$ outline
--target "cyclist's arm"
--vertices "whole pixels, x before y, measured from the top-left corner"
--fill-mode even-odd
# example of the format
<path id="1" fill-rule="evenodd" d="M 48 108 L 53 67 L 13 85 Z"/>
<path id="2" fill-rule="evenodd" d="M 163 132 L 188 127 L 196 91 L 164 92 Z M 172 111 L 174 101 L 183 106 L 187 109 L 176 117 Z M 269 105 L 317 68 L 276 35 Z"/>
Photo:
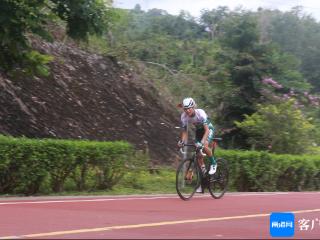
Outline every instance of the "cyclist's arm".
<path id="1" fill-rule="evenodd" d="M 182 142 L 187 143 L 188 135 L 188 133 L 186 129 L 183 129 L 181 133 L 181 138 L 180 136 L 181 141 L 184 141 Z"/>
<path id="2" fill-rule="evenodd" d="M 203 125 L 205 131 L 201 141 L 202 144 L 205 144 L 206 139 L 207 140 L 209 133 L 209 127 L 206 123 L 204 124 Z"/>

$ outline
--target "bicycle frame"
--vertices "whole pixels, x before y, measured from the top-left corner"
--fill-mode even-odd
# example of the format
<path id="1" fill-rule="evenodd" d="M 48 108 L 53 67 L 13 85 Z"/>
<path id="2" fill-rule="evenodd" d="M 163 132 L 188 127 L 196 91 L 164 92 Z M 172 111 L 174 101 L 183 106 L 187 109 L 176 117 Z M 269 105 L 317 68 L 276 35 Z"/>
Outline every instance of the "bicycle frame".
<path id="1" fill-rule="evenodd" d="M 223 159 L 216 159 L 219 167 L 215 175 L 209 175 L 207 171 L 205 172 L 202 171 L 201 166 L 199 159 L 207 155 L 202 152 L 202 148 L 197 148 L 196 144 L 189 144 L 191 143 L 183 145 L 185 146 L 194 148 L 193 155 L 189 157 L 184 159 L 179 165 L 176 176 L 176 188 L 178 194 L 182 200 L 189 200 L 193 195 L 198 187 L 201 185 L 203 190 L 207 187 L 212 197 L 217 199 L 222 197 L 224 195 L 228 181 L 228 171 L 227 162 Z M 222 140 L 219 138 L 213 138 L 213 150 L 212 148 L 213 155 L 218 140 Z M 181 148 L 180 152 L 184 154 L 188 153 Z"/>
<path id="2" fill-rule="evenodd" d="M 203 148 L 199 148 L 194 144 L 190 144 L 190 143 L 188 144 L 183 145 L 187 147 L 191 147 L 196 148 L 192 151 L 194 151 L 194 153 L 192 157 L 192 162 L 190 162 L 190 166 L 191 165 L 193 161 L 194 162 L 196 166 L 196 169 L 199 174 L 200 178 L 199 184 L 197 187 L 201 186 L 204 187 L 206 178 L 208 176 L 206 171 L 206 173 L 203 173 L 202 169 L 201 171 L 201 167 L 199 161 L 200 159 L 206 156 L 206 154 L 202 152 Z M 184 154 L 187 153 L 183 151 L 181 147 L 180 152 Z M 214 149 L 211 150 L 214 151 Z M 190 167 L 189 165 L 188 168 Z"/>
<path id="3" fill-rule="evenodd" d="M 200 172 L 201 179 L 202 178 L 204 177 L 202 171 L 201 172 L 201 167 L 198 160 L 201 158 L 205 157 L 206 155 L 203 151 L 202 152 L 203 148 L 197 148 L 197 146 L 195 144 L 191 143 L 186 143 L 188 144 L 184 144 L 184 146 L 188 147 L 192 147 L 195 148 L 194 153 L 195 151 L 193 158 L 195 159 L 193 160 L 197 162 L 197 167 Z M 215 148 L 217 147 L 218 141 L 222 140 L 222 138 L 213 138 L 212 155 L 214 158 L 215 156 Z M 180 150 L 180 151 L 182 154 L 186 154 L 186 151 L 183 151 L 181 147 Z M 201 156 L 198 155 L 202 154 L 201 155 Z"/>

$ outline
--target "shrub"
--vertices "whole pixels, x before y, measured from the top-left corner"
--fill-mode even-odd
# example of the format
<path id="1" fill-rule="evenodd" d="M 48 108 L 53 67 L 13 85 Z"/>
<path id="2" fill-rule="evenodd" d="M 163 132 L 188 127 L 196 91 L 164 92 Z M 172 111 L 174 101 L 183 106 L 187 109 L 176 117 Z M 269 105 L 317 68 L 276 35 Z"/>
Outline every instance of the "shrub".
<path id="1" fill-rule="evenodd" d="M 133 148 L 129 143 L 120 141 L 112 142 L 83 141 L 43 139 L 39 140 L 23 138 L 16 138 L 0 136 L 0 193 L 14 193 L 33 194 L 37 193 L 44 182 L 52 188 L 46 192 L 61 192 L 67 178 L 72 176 L 79 189 L 84 189 L 86 185 L 88 172 L 92 175 L 94 172 L 95 180 L 93 186 L 99 189 L 105 189 L 110 188 L 120 180 L 125 170 L 125 162 L 133 156 Z"/>

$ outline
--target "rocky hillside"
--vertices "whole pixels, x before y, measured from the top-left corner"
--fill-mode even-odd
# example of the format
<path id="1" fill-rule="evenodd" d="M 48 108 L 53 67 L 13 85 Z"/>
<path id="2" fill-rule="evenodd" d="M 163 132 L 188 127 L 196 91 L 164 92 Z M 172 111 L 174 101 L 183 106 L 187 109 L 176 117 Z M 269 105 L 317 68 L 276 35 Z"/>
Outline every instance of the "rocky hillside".
<path id="1" fill-rule="evenodd" d="M 120 66 L 115 59 L 85 52 L 73 45 L 59 42 L 49 43 L 34 40 L 34 44 L 40 52 L 53 55 L 55 59 L 50 65 L 51 69 L 51 76 L 44 78 L 29 78 L 23 77 L 13 80 L 0 73 L 0 133 L 15 136 L 25 136 L 35 138 L 91 139 L 100 140 L 126 140 L 132 143 L 137 149 L 148 150 L 153 164 L 170 164 L 174 162 L 177 155 L 175 146 L 179 135 L 179 130 L 175 128 L 179 123 L 179 114 L 174 106 L 159 97 L 157 90 L 151 85 L 142 80 L 132 71 Z"/>

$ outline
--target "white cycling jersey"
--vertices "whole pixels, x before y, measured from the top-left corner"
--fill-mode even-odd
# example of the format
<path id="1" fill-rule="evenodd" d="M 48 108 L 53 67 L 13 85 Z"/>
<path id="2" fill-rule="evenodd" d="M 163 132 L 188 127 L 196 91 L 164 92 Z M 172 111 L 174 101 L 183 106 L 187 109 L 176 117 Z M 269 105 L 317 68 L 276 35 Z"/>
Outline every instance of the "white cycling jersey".
<path id="1" fill-rule="evenodd" d="M 181 115 L 181 118 L 182 128 L 186 129 L 186 128 L 188 124 L 192 124 L 197 128 L 195 129 L 199 129 L 203 128 L 203 125 L 206 124 L 208 125 L 210 129 L 213 129 L 213 127 L 212 123 L 208 120 L 208 116 L 207 115 L 203 109 L 195 109 L 195 114 L 193 117 L 189 117 L 184 111 Z"/>

